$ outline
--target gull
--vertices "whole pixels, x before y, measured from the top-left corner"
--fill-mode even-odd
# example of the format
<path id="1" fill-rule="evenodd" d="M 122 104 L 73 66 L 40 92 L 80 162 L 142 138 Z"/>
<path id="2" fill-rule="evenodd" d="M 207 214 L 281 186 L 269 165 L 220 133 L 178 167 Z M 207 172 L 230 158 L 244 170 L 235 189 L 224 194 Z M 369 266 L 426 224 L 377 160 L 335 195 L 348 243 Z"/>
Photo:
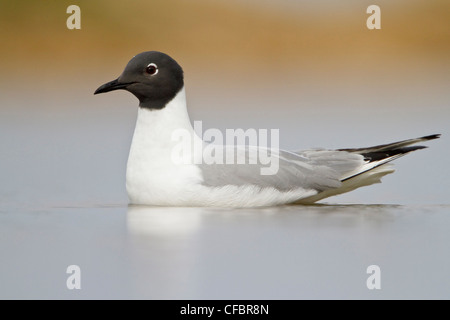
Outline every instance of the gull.
<path id="1" fill-rule="evenodd" d="M 255 207 L 291 204 L 311 204 L 328 197 L 345 193 L 361 187 L 381 182 L 382 177 L 395 171 L 390 162 L 413 151 L 425 148 L 417 143 L 439 138 L 438 134 L 365 148 L 326 150 L 322 149 L 298 151 L 279 150 L 254 146 L 237 146 L 227 145 L 222 147 L 224 153 L 231 152 L 235 156 L 242 156 L 248 161 L 244 162 L 208 163 L 200 161 L 208 145 L 194 131 L 187 110 L 183 70 L 175 60 L 166 54 L 158 51 L 148 51 L 136 55 L 129 61 L 121 75 L 116 79 L 99 87 L 94 94 L 98 94 L 120 89 L 124 89 L 138 98 L 139 104 L 137 119 L 128 159 L 126 173 L 126 188 L 131 204 L 162 206 L 182 206 Z M 191 143 L 201 147 L 185 148 L 182 162 L 174 158 L 174 150 L 181 143 L 173 138 L 176 132 L 185 132 Z M 262 151 L 268 152 L 278 165 L 277 170 L 270 174 L 262 174 L 264 164 L 255 160 Z"/>

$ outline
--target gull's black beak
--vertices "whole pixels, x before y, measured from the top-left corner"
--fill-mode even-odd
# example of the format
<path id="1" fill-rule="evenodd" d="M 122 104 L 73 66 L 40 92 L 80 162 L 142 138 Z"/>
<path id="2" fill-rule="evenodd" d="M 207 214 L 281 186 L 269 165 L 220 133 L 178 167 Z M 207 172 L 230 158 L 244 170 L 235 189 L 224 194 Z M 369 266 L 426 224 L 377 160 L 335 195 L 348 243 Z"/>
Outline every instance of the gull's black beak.
<path id="1" fill-rule="evenodd" d="M 122 89 L 126 89 L 126 87 L 133 83 L 120 83 L 117 79 L 114 80 L 104 84 L 97 89 L 94 93 L 94 95 L 96 94 L 103 93 L 115 90 Z"/>

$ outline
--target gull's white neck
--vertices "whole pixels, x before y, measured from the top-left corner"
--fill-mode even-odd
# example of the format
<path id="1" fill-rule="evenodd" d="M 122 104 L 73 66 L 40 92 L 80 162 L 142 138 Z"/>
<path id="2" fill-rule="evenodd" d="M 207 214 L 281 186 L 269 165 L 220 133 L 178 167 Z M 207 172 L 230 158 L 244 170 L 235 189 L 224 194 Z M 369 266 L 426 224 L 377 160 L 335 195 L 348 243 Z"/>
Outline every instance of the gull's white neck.
<path id="1" fill-rule="evenodd" d="M 138 203 L 147 202 L 142 197 L 148 197 L 159 198 L 158 192 L 163 189 L 175 191 L 175 189 L 182 187 L 186 180 L 196 179 L 199 175 L 195 166 L 186 164 L 182 165 L 178 164 L 173 161 L 173 151 L 175 146 L 181 143 L 172 137 L 177 130 L 182 130 L 190 135 L 193 140 L 200 140 L 200 138 L 195 134 L 191 124 L 187 110 L 185 91 L 184 86 L 175 97 L 162 109 L 155 110 L 139 107 L 135 130 L 130 150 L 127 167 L 127 190 L 132 203 Z"/>
<path id="2" fill-rule="evenodd" d="M 140 147 L 146 146 L 147 147 L 155 146 L 157 147 L 167 145 L 172 139 L 171 137 L 174 130 L 183 129 L 193 132 L 186 106 L 186 100 L 184 86 L 173 99 L 162 109 L 151 109 L 139 107 L 136 125 L 133 140 L 133 144 L 139 142 Z"/>

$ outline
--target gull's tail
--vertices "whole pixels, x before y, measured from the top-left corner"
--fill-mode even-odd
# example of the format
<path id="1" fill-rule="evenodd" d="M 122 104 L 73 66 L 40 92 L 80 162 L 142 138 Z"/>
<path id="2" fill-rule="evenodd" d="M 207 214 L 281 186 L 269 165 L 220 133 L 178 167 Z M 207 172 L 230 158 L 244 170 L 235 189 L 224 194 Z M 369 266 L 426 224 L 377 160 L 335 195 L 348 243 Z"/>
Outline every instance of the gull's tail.
<path id="1" fill-rule="evenodd" d="M 376 183 L 380 183 L 382 177 L 395 171 L 389 162 L 399 158 L 413 151 L 426 148 L 426 146 L 411 146 L 417 143 L 431 140 L 439 138 L 441 134 L 435 134 L 418 138 L 405 140 L 397 142 L 365 148 L 339 149 L 336 151 L 340 151 L 358 154 L 364 156 L 365 164 L 343 176 L 341 180 L 342 184 L 339 188 L 329 189 L 307 198 L 302 199 L 297 203 L 313 203 L 322 199 L 332 196 L 348 192 L 363 186 L 367 186 Z"/>

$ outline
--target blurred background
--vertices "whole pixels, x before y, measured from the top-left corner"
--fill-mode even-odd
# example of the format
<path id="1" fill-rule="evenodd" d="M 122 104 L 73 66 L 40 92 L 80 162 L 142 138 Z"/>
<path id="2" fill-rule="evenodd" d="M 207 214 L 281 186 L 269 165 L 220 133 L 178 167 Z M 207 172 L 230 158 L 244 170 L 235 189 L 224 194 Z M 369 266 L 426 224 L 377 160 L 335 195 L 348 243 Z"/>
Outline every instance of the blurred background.
<path id="1" fill-rule="evenodd" d="M 191 120 L 203 120 L 203 128 L 279 128 L 281 148 L 298 149 L 314 147 L 336 148 L 365 146 L 436 133 L 447 133 L 449 123 L 450 45 L 450 3 L 444 0 L 420 1 L 376 1 L 381 9 L 381 31 L 366 28 L 367 8 L 373 1 L 338 1 L 231 1 L 181 0 L 151 1 L 137 0 L 132 3 L 104 1 L 51 1 L 1 1 L 0 6 L 0 33 L 3 49 L 0 53 L 0 113 L 2 180 L 0 198 L 6 201 L 19 194 L 32 202 L 43 198 L 64 201 L 81 199 L 104 202 L 127 202 L 123 186 L 126 160 L 136 114 L 136 99 L 124 91 L 95 97 L 91 94 L 100 85 L 117 77 L 131 57 L 142 51 L 155 50 L 166 52 L 184 67 Z M 448 177 L 443 177 L 445 136 L 430 149 L 400 160 L 402 166 L 415 168 L 390 182 L 393 189 L 378 189 L 382 194 L 365 198 L 366 190 L 349 200 L 402 202 L 413 198 L 410 193 L 389 197 L 392 192 L 401 190 L 400 186 L 414 184 L 421 192 L 436 185 L 436 190 L 424 196 L 424 201 L 441 202 L 449 186 Z M 66 8 L 73 3 L 81 8 L 81 30 L 68 30 Z M 423 171 L 428 187 L 422 188 L 413 175 Z"/>
<path id="2" fill-rule="evenodd" d="M 448 226 L 450 173 L 447 168 L 450 155 L 450 2 L 445 0 L 340 0 L 242 0 L 64 1 L 0 0 L 0 8 L 0 206 L 0 297 L 5 298 L 237 298 L 448 298 L 448 269 L 450 264 Z M 125 184 L 125 168 L 137 113 L 137 100 L 124 90 L 94 97 L 93 92 L 102 84 L 118 77 L 130 58 L 141 51 L 163 50 L 184 67 L 190 120 L 203 120 L 203 128 L 251 128 L 280 129 L 280 147 L 288 149 L 362 147 L 438 133 L 444 136 L 427 144 L 431 147 L 395 161 L 397 172 L 384 178 L 383 183 L 324 201 L 333 204 L 359 204 L 355 206 L 286 207 L 273 209 L 231 210 L 148 208 L 141 210 L 128 205 Z M 366 266 L 379 263 L 385 275 L 381 293 L 369 292 L 365 286 Z M 79 263 L 83 271 L 83 290 L 78 293 L 65 289 L 66 266 Z M 366 8 L 374 3 L 381 7 L 381 30 L 368 30 Z M 81 30 L 69 30 L 66 25 L 68 5 L 78 5 L 81 10 Z"/>

